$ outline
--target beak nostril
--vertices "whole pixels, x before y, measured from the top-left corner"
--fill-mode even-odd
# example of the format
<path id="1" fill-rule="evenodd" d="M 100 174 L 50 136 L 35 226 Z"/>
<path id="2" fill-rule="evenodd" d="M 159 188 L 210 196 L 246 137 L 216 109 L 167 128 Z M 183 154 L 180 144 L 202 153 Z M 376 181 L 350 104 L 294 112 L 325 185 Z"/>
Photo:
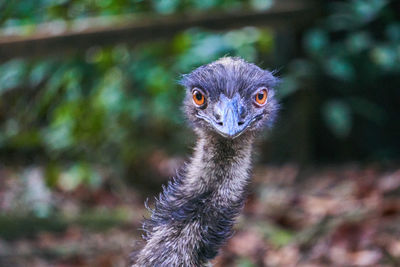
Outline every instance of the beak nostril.
<path id="1" fill-rule="evenodd" d="M 244 122 L 243 121 L 239 121 L 238 124 L 240 126 L 244 124 Z"/>
<path id="2" fill-rule="evenodd" d="M 223 122 L 217 122 L 218 125 L 223 126 Z"/>

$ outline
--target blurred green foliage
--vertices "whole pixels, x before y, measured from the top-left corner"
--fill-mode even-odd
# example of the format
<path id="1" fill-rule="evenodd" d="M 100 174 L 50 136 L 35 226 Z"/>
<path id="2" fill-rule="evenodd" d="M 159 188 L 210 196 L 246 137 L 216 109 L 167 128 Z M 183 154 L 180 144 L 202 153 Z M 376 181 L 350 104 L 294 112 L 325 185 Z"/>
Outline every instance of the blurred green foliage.
<path id="1" fill-rule="evenodd" d="M 53 21 L 72 20 L 82 18 L 97 16 L 104 16 L 128 14 L 131 15 L 144 13 L 148 14 L 161 15 L 177 13 L 185 11 L 201 12 L 213 10 L 226 10 L 230 11 L 235 10 L 251 9 L 256 10 L 265 10 L 271 7 L 274 1 L 270 0 L 188 0 L 181 1 L 177 0 L 151 0 L 147 1 L 143 0 L 48 0 L 26 1 L 8 1 L 4 0 L 0 2 L 0 23 L 4 26 L 11 26 L 40 23 L 48 21 Z"/>
<path id="2" fill-rule="evenodd" d="M 247 258 L 241 258 L 236 262 L 236 266 L 241 267 L 253 267 L 257 265 L 253 264 L 251 260 Z"/>
<path id="3" fill-rule="evenodd" d="M 400 7 L 397 1 L 377 0 L 370 1 L 358 0 L 349 1 L 328 1 L 324 8 L 325 14 L 312 28 L 307 30 L 303 36 L 302 56 L 292 61 L 289 65 L 281 91 L 284 97 L 291 96 L 299 90 L 303 89 L 313 101 L 314 109 L 319 114 L 313 114 L 309 126 L 313 132 L 313 152 L 314 158 L 332 160 L 360 159 L 375 160 L 394 159 L 400 156 L 400 124 L 398 123 L 400 91 Z"/>
<path id="4" fill-rule="evenodd" d="M 125 44 L 101 47 L 97 46 L 72 54 L 29 59 L 14 59 L 0 64 L 0 156 L 6 161 L 45 162 L 48 185 L 60 184 L 69 191 L 83 183 L 96 188 L 103 177 L 93 166 L 99 165 L 108 167 L 118 174 L 132 179 L 141 174 L 129 171 L 140 169 L 155 150 L 164 150 L 170 153 L 184 153 L 191 139 L 179 108 L 184 92 L 177 82 L 181 74 L 225 55 L 240 56 L 252 62 L 267 62 L 269 66 L 275 66 L 271 59 L 277 45 L 274 31 L 266 28 L 247 27 L 223 32 L 208 32 L 201 29 L 192 29 L 179 33 L 173 39 L 142 44 L 131 47 Z M 297 44 L 298 54 L 281 68 L 280 75 L 284 78 L 278 93 L 286 110 L 292 110 L 290 103 L 296 102 L 300 93 L 310 96 L 312 111 L 308 120 L 312 159 L 392 159 L 400 156 L 400 127 L 398 122 L 400 91 L 400 36 L 399 5 L 394 1 L 376 0 L 370 1 L 353 0 L 349 1 L 325 1 L 324 16 L 302 35 L 302 43 Z M 127 14 L 177 14 L 184 11 L 203 12 L 211 10 L 269 9 L 273 1 L 199 0 L 184 1 L 166 0 L 143 1 L 139 0 L 42 0 L 38 1 L 0 1 L 0 22 L 5 32 L 14 26 L 90 17 Z M 60 177 L 61 168 L 65 175 Z"/>
<path id="5" fill-rule="evenodd" d="M 184 92 L 177 82 L 181 74 L 189 72 L 195 67 L 209 62 L 227 54 L 240 56 L 250 61 L 256 61 L 260 55 L 271 53 L 273 46 L 273 34 L 270 30 L 247 27 L 222 33 L 207 32 L 199 29 L 192 29 L 178 34 L 170 41 L 160 41 L 138 45 L 132 48 L 124 44 L 103 47 L 93 46 L 86 51 L 73 54 L 34 59 L 14 59 L 0 65 L 0 118 L 0 152 L 6 160 L 13 160 L 10 154 L 26 163 L 45 162 L 48 186 L 58 185 L 67 190 L 73 190 L 82 183 L 95 188 L 103 179 L 94 166 L 101 164 L 120 176 L 128 176 L 132 179 L 141 174 L 140 167 L 146 172 L 146 160 L 157 150 L 179 153 L 185 151 L 192 140 L 188 133 L 180 108 Z M 3 25 L 28 23 L 57 18 L 73 18 L 68 15 L 79 4 L 84 15 L 101 15 L 112 10 L 119 14 L 123 6 L 130 6 L 128 12 L 133 12 L 150 9 L 145 2 L 136 1 L 64 1 L 55 5 L 53 1 L 31 2 L 31 9 L 44 14 L 37 17 L 35 12 L 27 12 L 16 4 L 7 4 L 9 17 Z M 167 13 L 165 9 L 178 1 L 154 1 L 152 12 Z M 187 6 L 198 8 L 205 3 L 194 1 Z M 226 1 L 219 1 L 217 6 L 226 6 Z M 215 8 L 215 4 L 203 8 Z M 133 168 L 139 172 L 127 172 Z M 234 5 L 240 2 L 228 1 Z"/>

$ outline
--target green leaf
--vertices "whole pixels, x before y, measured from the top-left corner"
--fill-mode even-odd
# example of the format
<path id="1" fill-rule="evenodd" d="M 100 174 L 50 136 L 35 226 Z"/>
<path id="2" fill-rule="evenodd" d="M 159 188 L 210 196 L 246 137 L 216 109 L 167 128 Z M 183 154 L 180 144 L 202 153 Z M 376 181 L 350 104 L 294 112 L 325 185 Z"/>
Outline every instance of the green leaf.
<path id="1" fill-rule="evenodd" d="M 304 38 L 304 44 L 306 51 L 310 53 L 310 54 L 314 54 L 316 55 L 320 54 L 327 48 L 329 43 L 329 39 L 327 34 L 324 30 L 320 29 L 316 29 L 312 30 L 307 33 L 306 34 Z"/>
<path id="2" fill-rule="evenodd" d="M 173 13 L 177 9 L 180 2 L 179 0 L 153 0 L 154 7 L 156 11 L 162 14 L 169 14 Z"/>
<path id="3" fill-rule="evenodd" d="M 340 79 L 338 80 L 348 81 L 354 79 L 355 75 L 355 71 L 353 67 L 350 62 L 344 59 L 337 57 L 333 57 L 331 58 L 325 62 L 325 69 L 327 73 L 328 74 L 335 78 Z"/>
<path id="4" fill-rule="evenodd" d="M 373 49 L 372 50 L 370 56 L 373 62 L 381 67 L 386 70 L 392 70 L 397 69 L 397 71 L 400 71 L 400 67 L 399 60 L 397 60 L 397 52 L 395 47 L 387 46 L 378 46 Z"/>
<path id="5" fill-rule="evenodd" d="M 344 138 L 348 136 L 351 130 L 352 122 L 352 117 L 350 109 L 347 104 L 342 101 L 338 100 L 328 101 L 323 107 L 322 110 L 323 117 L 326 124 L 333 134 L 339 138 Z"/>
<path id="6" fill-rule="evenodd" d="M 29 75 L 29 81 L 31 86 L 36 86 L 46 78 L 50 74 L 52 66 L 52 62 L 48 60 L 43 60 L 45 61 L 41 61 L 34 65 Z"/>
<path id="7" fill-rule="evenodd" d="M 0 95 L 4 92 L 22 85 L 24 82 L 24 76 L 26 72 L 26 62 L 20 59 L 14 59 L 0 66 Z"/>
<path id="8" fill-rule="evenodd" d="M 250 3 L 253 9 L 254 8 L 256 10 L 266 10 L 272 7 L 275 1 L 271 0 L 251 0 Z"/>
<path id="9" fill-rule="evenodd" d="M 250 260 L 251 259 L 245 258 L 241 258 L 237 261 L 237 265 L 235 266 L 240 267 L 254 267 L 257 266 L 253 264 Z"/>
<path id="10" fill-rule="evenodd" d="M 400 22 L 394 22 L 396 23 L 389 24 L 386 28 L 385 30 L 386 38 L 394 42 L 400 42 Z"/>
<path id="11" fill-rule="evenodd" d="M 363 32 L 357 32 L 350 34 L 346 41 L 346 44 L 350 52 L 355 53 L 359 53 L 369 48 L 373 43 L 373 41 L 369 33 L 370 32 L 361 31 Z"/>

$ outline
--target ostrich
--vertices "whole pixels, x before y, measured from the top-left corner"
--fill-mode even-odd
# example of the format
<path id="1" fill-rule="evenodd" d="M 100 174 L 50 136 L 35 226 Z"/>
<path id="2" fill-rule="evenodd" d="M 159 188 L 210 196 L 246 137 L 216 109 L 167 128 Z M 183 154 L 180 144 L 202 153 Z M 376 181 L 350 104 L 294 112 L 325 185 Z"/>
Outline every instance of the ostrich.
<path id="1" fill-rule="evenodd" d="M 216 256 L 220 247 L 232 234 L 232 227 L 244 204 L 246 196 L 246 188 L 250 178 L 252 145 L 257 132 L 273 123 L 278 108 L 273 89 L 277 82 L 273 74 L 239 58 L 224 57 L 216 61 L 198 68 L 183 77 L 181 83 L 186 89 L 186 96 L 184 100 L 184 111 L 198 138 L 192 158 L 177 177 L 171 180 L 157 199 L 151 217 L 143 223 L 145 244 L 141 251 L 136 252 L 133 266 L 207 266 L 208 262 Z"/>

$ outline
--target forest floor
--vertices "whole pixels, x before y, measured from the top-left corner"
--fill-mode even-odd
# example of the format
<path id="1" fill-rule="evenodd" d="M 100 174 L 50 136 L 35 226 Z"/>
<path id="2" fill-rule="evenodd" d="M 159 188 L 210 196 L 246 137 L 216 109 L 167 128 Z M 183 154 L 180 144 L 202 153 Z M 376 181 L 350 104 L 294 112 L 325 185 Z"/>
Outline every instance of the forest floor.
<path id="1" fill-rule="evenodd" d="M 400 168 L 375 165 L 360 166 L 355 164 L 300 169 L 297 165 L 289 164 L 281 166 L 258 166 L 255 170 L 248 201 L 235 227 L 235 233 L 213 262 L 215 267 L 230 266 L 248 267 L 253 266 L 400 266 Z M 134 240 L 140 239 L 140 220 L 149 213 L 144 209 L 143 198 L 132 188 L 105 183 L 94 190 L 81 186 L 71 191 L 55 189 L 50 192 L 41 187 L 31 194 L 47 195 L 42 201 L 51 201 L 50 206 L 35 205 L 35 214 L 42 214 L 34 217 L 26 204 L 17 206 L 23 197 L 21 181 L 14 176 L 14 171 L 2 170 L 0 184 L 0 266 L 100 266 L 127 266 L 127 257 L 134 247 Z M 40 173 L 34 170 L 30 185 L 40 184 Z"/>

